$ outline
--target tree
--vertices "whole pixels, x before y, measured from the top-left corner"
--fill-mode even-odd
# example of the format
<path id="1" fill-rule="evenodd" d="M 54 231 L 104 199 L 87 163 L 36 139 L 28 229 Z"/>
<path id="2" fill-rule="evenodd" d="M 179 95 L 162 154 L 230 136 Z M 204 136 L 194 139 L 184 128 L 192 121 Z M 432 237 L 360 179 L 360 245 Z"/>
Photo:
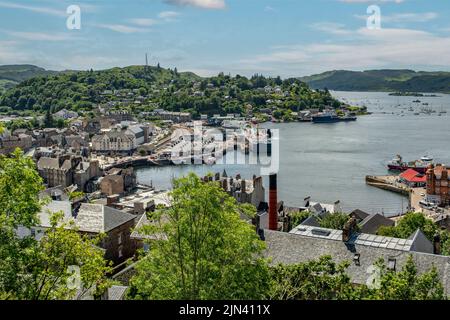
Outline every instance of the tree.
<path id="1" fill-rule="evenodd" d="M 440 281 L 436 268 L 434 267 L 429 271 L 422 274 L 418 274 L 417 269 L 414 263 L 412 256 L 410 256 L 405 265 L 399 273 L 392 270 L 388 270 L 385 265 L 382 259 L 377 264 L 380 271 L 380 276 L 379 287 L 374 289 L 363 288 L 362 293 L 366 299 L 377 300 L 441 300 L 446 299 L 443 287 Z"/>
<path id="2" fill-rule="evenodd" d="M 80 235 L 75 230 L 71 230 L 67 224 L 62 224 L 58 214 L 52 218 L 50 228 L 44 232 L 42 239 L 38 242 L 32 235 L 19 237 L 15 231 L 19 228 L 31 229 L 39 224 L 38 214 L 41 210 L 45 201 L 40 199 L 39 193 L 43 188 L 43 181 L 35 169 L 35 165 L 31 158 L 24 156 L 22 151 L 18 149 L 8 157 L 0 156 L 0 223 L 0 296 L 4 299 L 67 299 L 75 297 L 76 290 L 66 284 L 71 275 L 67 266 L 74 265 L 80 267 L 81 282 L 85 288 L 92 288 L 95 283 L 101 291 L 107 284 L 105 277 L 110 270 L 103 258 L 103 252 L 93 246 L 95 241 Z"/>
<path id="3" fill-rule="evenodd" d="M 437 225 L 431 220 L 426 217 L 421 213 L 408 213 L 400 219 L 396 226 L 386 227 L 381 227 L 378 231 L 379 235 L 387 236 L 405 239 L 412 235 L 419 228 L 426 236 L 431 242 L 434 236 L 438 230 Z"/>
<path id="4" fill-rule="evenodd" d="M 290 215 L 291 221 L 291 225 L 293 229 L 299 225 L 310 216 L 311 216 L 311 213 L 308 211 L 296 211 L 298 212 L 291 213 Z"/>
<path id="5" fill-rule="evenodd" d="M 349 219 L 349 215 L 345 213 L 334 213 L 332 214 L 326 215 L 322 218 L 321 218 L 319 222 L 321 227 L 324 228 L 342 230 L 344 226 L 348 221 Z"/>
<path id="6" fill-rule="evenodd" d="M 340 230 L 344 227 L 345 223 L 349 220 L 349 215 L 345 213 L 332 213 L 334 214 L 329 214 L 322 217 L 315 216 L 320 226 L 320 227 L 324 228 Z M 308 211 L 301 211 L 297 212 L 290 213 L 292 229 L 299 225 L 305 220 L 313 214 Z"/>
<path id="7" fill-rule="evenodd" d="M 353 287 L 349 277 L 345 272 L 349 264 L 348 263 L 336 264 L 330 256 L 320 257 L 317 261 L 313 261 L 292 265 L 278 265 L 270 269 L 271 281 L 271 288 L 266 298 L 276 300 L 331 300 L 333 299 L 344 300 L 355 298 L 357 294 Z"/>
<path id="8" fill-rule="evenodd" d="M 250 215 L 248 207 L 242 208 L 237 204 L 236 200 L 223 191 L 218 182 L 204 182 L 192 173 L 187 176 L 174 181 L 174 189 L 171 193 L 171 208 L 157 210 L 150 218 L 155 224 L 142 230 L 147 234 L 158 236 L 159 240 L 150 243 L 151 251 L 136 264 L 137 274 L 131 281 L 130 297 L 136 299 L 259 299 L 268 291 L 268 273 L 267 262 L 261 255 L 265 245 L 257 236 L 253 226 L 240 219 L 241 210 Z"/>
<path id="9" fill-rule="evenodd" d="M 50 109 L 47 109 L 45 116 L 44 122 L 44 126 L 47 127 L 53 127 L 54 121 L 52 114 Z"/>
<path id="10" fill-rule="evenodd" d="M 25 298 L 34 300 L 63 299 L 72 299 L 82 297 L 88 293 L 94 296 L 99 296 L 110 285 L 105 275 L 113 270 L 103 258 L 103 253 L 101 249 L 95 246 L 101 238 L 90 239 L 89 236 L 78 233 L 73 221 L 66 223 L 62 221 L 63 213 L 55 213 L 51 218 L 51 226 L 37 245 L 33 253 L 30 267 L 31 280 L 28 286 Z"/>
<path id="11" fill-rule="evenodd" d="M 346 272 L 349 265 L 348 261 L 337 265 L 328 255 L 317 260 L 293 265 L 279 265 L 270 269 L 271 281 L 271 287 L 266 298 L 277 300 L 442 300 L 447 298 L 435 267 L 419 275 L 411 255 L 400 272 L 388 269 L 382 259 L 375 264 L 379 272 L 376 285 L 370 288 L 364 284 L 355 287 Z"/>

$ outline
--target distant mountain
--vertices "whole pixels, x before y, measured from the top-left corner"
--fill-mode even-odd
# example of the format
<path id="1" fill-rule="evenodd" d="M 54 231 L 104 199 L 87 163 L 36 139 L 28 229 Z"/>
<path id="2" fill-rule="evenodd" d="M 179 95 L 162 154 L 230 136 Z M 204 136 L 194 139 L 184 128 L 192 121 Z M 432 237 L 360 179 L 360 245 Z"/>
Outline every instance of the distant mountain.
<path id="1" fill-rule="evenodd" d="M 383 91 L 392 92 L 396 91 L 403 92 L 417 92 L 450 93 L 450 72 L 427 72 L 408 70 L 383 70 L 355 71 L 337 70 L 300 78 L 303 81 L 307 83 L 314 89 L 325 89 L 343 91 Z"/>
<path id="2" fill-rule="evenodd" d="M 4 65 L 0 67 L 0 93 L 8 89 L 13 87 L 21 82 L 37 76 L 44 76 L 57 73 L 54 71 L 49 71 L 39 67 L 32 65 Z"/>

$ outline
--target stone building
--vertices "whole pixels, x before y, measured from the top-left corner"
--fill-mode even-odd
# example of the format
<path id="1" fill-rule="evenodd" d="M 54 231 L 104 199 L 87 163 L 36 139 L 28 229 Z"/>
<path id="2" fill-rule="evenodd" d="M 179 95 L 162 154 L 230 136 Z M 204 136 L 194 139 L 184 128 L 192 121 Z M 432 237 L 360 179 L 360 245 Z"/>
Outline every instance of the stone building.
<path id="1" fill-rule="evenodd" d="M 161 120 L 172 121 L 176 123 L 189 122 L 192 120 L 192 116 L 190 113 L 184 112 L 171 112 L 163 110 L 155 110 L 154 114 L 160 118 Z"/>
<path id="2" fill-rule="evenodd" d="M 204 177 L 203 180 L 206 181 L 211 180 L 219 181 L 222 187 L 228 194 L 232 196 L 240 203 L 248 203 L 253 204 L 257 209 L 261 203 L 265 202 L 265 190 L 263 186 L 263 182 L 262 177 L 253 176 L 253 179 L 250 180 L 244 179 L 238 174 L 235 178 L 231 177 L 228 177 L 225 169 L 222 175 L 216 173 L 215 177 Z"/>
<path id="3" fill-rule="evenodd" d="M 450 180 L 450 169 L 443 165 L 430 165 L 428 169 L 426 174 L 427 188 L 427 201 L 435 203 L 442 205 L 450 205 L 450 190 L 449 186 Z"/>
<path id="4" fill-rule="evenodd" d="M 44 180 L 48 187 L 54 187 L 58 186 L 67 187 L 71 185 L 76 184 L 80 190 L 85 191 L 85 187 L 88 181 L 101 175 L 101 172 L 98 161 L 86 161 L 81 156 L 67 155 L 60 155 L 62 156 L 50 157 L 40 157 L 37 163 L 37 168 L 40 175 Z"/>
<path id="5" fill-rule="evenodd" d="M 97 135 L 92 138 L 92 147 L 93 151 L 101 153 L 116 153 L 131 154 L 137 147 L 136 136 L 125 131 L 109 131 L 102 134 Z"/>
<path id="6" fill-rule="evenodd" d="M 84 159 L 75 167 L 74 174 L 74 184 L 76 184 L 80 190 L 87 192 L 93 192 L 88 186 L 88 182 L 92 179 L 101 176 L 102 174 L 98 160 L 91 160 L 87 161 Z"/>
<path id="7" fill-rule="evenodd" d="M 64 215 L 63 219 L 66 223 L 73 221 L 77 231 L 88 236 L 95 237 L 102 233 L 106 235 L 98 245 L 104 250 L 104 257 L 115 265 L 122 263 L 135 255 L 137 249 L 138 243 L 130 237 L 135 225 L 135 216 L 119 210 L 100 204 L 92 204 L 82 203 L 78 210 L 73 210 L 70 201 L 52 201 L 43 207 L 42 211 L 38 214 L 39 222 L 37 226 L 30 229 L 20 226 L 18 228 L 17 233 L 20 238 L 32 235 L 39 241 L 47 229 L 51 226 L 50 219 L 50 214 L 61 211 Z"/>
<path id="8" fill-rule="evenodd" d="M 136 251 L 136 242 L 130 238 L 131 232 L 135 225 L 135 216 L 119 210 L 100 204 L 89 204 L 83 203 L 81 206 L 75 219 L 76 225 L 81 232 L 95 236 L 101 233 L 107 234 L 105 238 L 103 238 L 99 246 L 105 249 L 105 258 L 111 261 L 116 265 L 121 263 L 135 255 Z"/>
<path id="9" fill-rule="evenodd" d="M 115 195 L 119 195 L 132 190 L 137 186 L 137 181 L 136 174 L 133 167 L 128 168 L 113 168 L 107 172 L 105 177 L 101 178 L 100 183 L 99 183 L 102 194 L 109 196 Z"/>
<path id="10" fill-rule="evenodd" d="M 103 177 L 100 182 L 100 189 L 102 193 L 103 194 L 108 196 L 115 195 L 119 195 L 124 193 L 124 180 L 122 176 L 120 175 L 109 175 L 104 177 Z"/>
<path id="11" fill-rule="evenodd" d="M 73 177 L 74 169 L 78 163 L 82 160 L 74 157 L 62 157 L 48 158 L 50 157 L 41 157 L 37 164 L 37 168 L 40 175 L 44 180 L 45 183 L 50 187 L 60 186 L 65 187 L 72 185 L 74 182 Z"/>
<path id="12" fill-rule="evenodd" d="M 0 135 L 0 154 L 8 154 L 12 152 L 17 148 L 19 148 L 26 152 L 32 147 L 32 136 L 24 133 L 18 133 L 11 136 L 8 132 Z"/>

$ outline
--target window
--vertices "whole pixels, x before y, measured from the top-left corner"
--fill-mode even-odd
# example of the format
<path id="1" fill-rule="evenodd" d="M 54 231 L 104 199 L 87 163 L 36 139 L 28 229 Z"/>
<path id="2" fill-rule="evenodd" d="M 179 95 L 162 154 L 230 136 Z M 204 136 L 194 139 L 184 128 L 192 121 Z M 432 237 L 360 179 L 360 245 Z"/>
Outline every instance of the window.
<path id="1" fill-rule="evenodd" d="M 118 235 L 118 244 L 121 245 L 122 243 L 122 233 L 121 231 Z"/>
<path id="2" fill-rule="evenodd" d="M 118 251 L 118 257 L 121 258 L 123 257 L 123 247 L 121 246 L 119 246 Z"/>

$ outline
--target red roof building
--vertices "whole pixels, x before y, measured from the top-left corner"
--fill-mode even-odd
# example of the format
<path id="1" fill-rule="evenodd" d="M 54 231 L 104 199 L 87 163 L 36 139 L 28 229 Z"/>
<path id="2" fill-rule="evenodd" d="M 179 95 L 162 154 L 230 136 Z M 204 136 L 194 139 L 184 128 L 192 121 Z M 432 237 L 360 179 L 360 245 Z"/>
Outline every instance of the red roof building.
<path id="1" fill-rule="evenodd" d="M 400 174 L 400 181 L 407 184 L 408 186 L 413 187 L 422 187 L 426 186 L 427 179 L 425 175 L 421 174 L 411 168 Z"/>

